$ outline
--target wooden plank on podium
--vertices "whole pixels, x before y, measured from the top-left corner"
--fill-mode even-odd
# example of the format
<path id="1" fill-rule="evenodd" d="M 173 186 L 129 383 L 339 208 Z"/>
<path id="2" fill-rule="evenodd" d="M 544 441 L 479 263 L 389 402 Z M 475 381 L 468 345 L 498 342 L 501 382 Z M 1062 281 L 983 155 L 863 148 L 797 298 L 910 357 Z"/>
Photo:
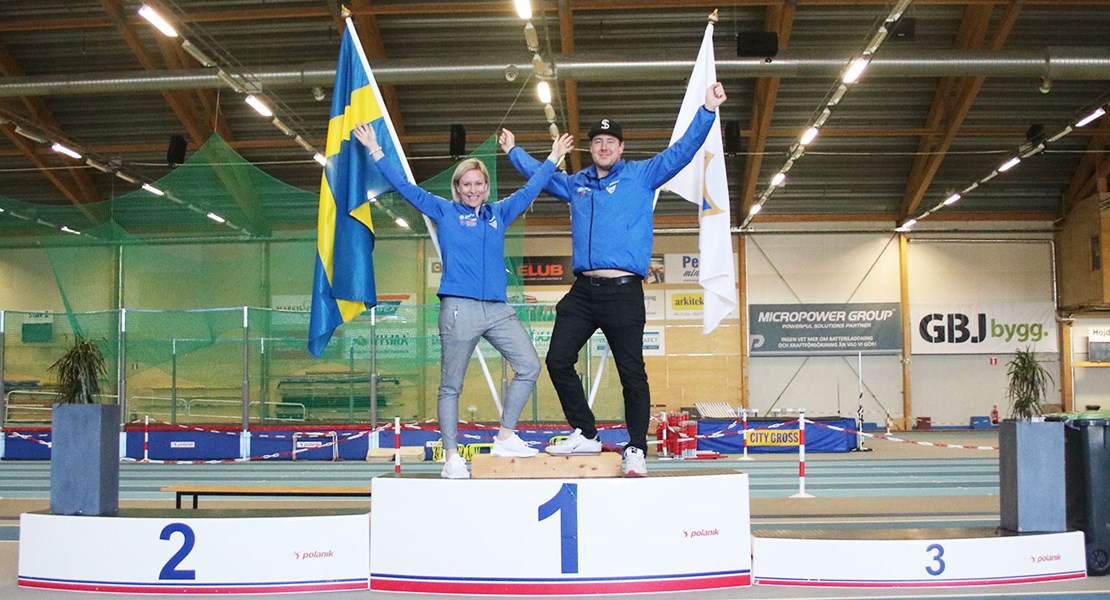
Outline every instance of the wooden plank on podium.
<path id="1" fill-rule="evenodd" d="M 489 454 L 479 454 L 472 457 L 471 477 L 477 479 L 542 479 L 577 478 L 621 477 L 621 456 L 615 452 L 604 452 L 592 455 L 578 455 L 556 456 L 541 452 L 537 456 L 526 458 L 495 457 Z"/>

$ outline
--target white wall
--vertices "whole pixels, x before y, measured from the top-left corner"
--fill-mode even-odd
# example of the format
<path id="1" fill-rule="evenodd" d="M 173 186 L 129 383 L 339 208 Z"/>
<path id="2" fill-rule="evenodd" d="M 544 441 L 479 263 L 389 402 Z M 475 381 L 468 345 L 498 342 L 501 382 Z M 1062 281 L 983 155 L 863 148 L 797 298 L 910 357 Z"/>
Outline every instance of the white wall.
<path id="1" fill-rule="evenodd" d="M 899 265 L 897 239 L 890 233 L 858 234 L 815 233 L 811 234 L 754 234 L 747 239 L 748 304 L 795 303 L 899 302 Z M 784 357 L 753 357 L 750 364 L 749 405 L 764 414 L 772 408 L 804 408 L 810 416 L 855 416 L 858 401 L 863 403 L 865 420 L 884 423 L 886 411 L 901 413 L 901 370 L 899 356 L 863 356 L 861 369 L 858 356 Z M 860 372 L 864 397 L 860 401 Z"/>

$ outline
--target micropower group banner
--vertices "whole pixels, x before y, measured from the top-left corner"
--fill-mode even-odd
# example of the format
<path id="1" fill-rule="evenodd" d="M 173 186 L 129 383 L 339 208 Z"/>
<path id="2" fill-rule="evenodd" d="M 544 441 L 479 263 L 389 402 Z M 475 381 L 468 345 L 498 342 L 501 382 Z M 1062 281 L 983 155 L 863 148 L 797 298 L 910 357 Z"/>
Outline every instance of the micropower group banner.
<path id="1" fill-rule="evenodd" d="M 1007 354 L 1028 347 L 1037 352 L 1058 352 L 1058 342 L 1053 302 L 1037 303 L 957 304 L 924 304 L 911 306 L 912 354 Z"/>
<path id="2" fill-rule="evenodd" d="M 864 353 L 871 354 L 898 353 L 901 349 L 900 307 L 898 303 L 854 303 L 850 304 L 782 304 L 750 305 L 750 356 L 835 355 Z"/>

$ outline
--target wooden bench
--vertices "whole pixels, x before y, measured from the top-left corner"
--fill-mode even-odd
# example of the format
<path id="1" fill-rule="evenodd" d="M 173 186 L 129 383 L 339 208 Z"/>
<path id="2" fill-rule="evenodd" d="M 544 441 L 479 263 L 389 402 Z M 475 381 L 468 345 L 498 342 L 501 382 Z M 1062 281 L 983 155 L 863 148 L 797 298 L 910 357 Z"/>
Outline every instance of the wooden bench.
<path id="1" fill-rule="evenodd" d="M 251 486 L 229 485 L 177 485 L 161 487 L 161 491 L 176 493 L 175 505 L 179 510 L 182 506 L 182 498 L 186 496 L 192 496 L 192 509 L 198 509 L 198 498 L 203 495 L 210 496 L 262 496 L 285 497 L 371 497 L 371 486 L 358 487 L 354 486 Z"/>

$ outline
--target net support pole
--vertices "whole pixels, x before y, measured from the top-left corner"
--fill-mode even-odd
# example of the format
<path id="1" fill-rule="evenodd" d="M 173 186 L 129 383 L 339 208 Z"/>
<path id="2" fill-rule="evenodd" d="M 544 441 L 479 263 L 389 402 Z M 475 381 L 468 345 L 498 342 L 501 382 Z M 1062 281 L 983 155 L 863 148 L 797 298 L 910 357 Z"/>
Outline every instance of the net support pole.
<path id="1" fill-rule="evenodd" d="M 803 408 L 799 412 L 798 426 L 799 436 L 799 491 L 797 494 L 790 496 L 792 498 L 811 498 L 815 497 L 806 493 L 805 480 L 805 425 L 806 421 Z"/>
<path id="2" fill-rule="evenodd" d="M 742 420 L 742 444 L 743 452 L 741 460 L 753 460 L 753 458 L 749 456 L 748 449 L 748 420 L 747 409 L 741 407 L 740 412 Z"/>
<path id="3" fill-rule="evenodd" d="M 126 308 L 120 308 L 119 313 L 118 342 L 117 384 L 118 402 L 120 408 L 121 430 L 122 432 L 122 426 L 128 422 L 127 400 L 126 393 L 126 317 L 127 313 Z"/>
<path id="4" fill-rule="evenodd" d="M 370 386 L 369 395 L 370 404 L 369 411 L 371 429 L 376 429 L 378 421 L 377 407 L 378 387 L 378 377 L 376 355 L 377 342 L 376 327 L 376 307 L 371 307 L 370 311 L 371 321 L 370 332 L 371 330 L 370 357 Z"/>
<path id="5" fill-rule="evenodd" d="M 241 393 L 241 427 L 243 432 L 249 431 L 249 387 L 250 383 L 249 376 L 249 311 L 247 306 L 243 306 L 242 311 L 242 370 Z"/>
<path id="6" fill-rule="evenodd" d="M 609 346 L 607 342 L 600 361 L 597 372 L 592 381 L 592 384 L 589 391 L 588 401 L 588 405 L 592 410 L 598 390 L 600 386 L 600 382 L 609 356 Z"/>
<path id="7" fill-rule="evenodd" d="M 863 451 L 863 434 L 862 434 L 864 414 L 863 403 L 862 364 L 862 352 L 858 352 L 858 357 L 857 374 L 859 395 L 857 401 L 856 438 L 856 451 Z"/>
<path id="8" fill-rule="evenodd" d="M 4 383 L 5 364 L 4 359 L 5 333 L 5 311 L 0 309 L 0 427 L 4 426 L 6 422 L 6 393 Z M 4 457 L 0 446 L 0 458 Z M 2 443 L 2 438 L 0 438 L 0 443 Z"/>
<path id="9" fill-rule="evenodd" d="M 394 469 L 396 474 L 401 474 L 401 430 L 400 417 L 395 415 L 394 422 L 394 432 L 395 436 L 394 441 L 394 447 L 395 451 L 394 456 Z"/>
<path id="10" fill-rule="evenodd" d="M 176 337 L 171 340 L 171 394 L 170 421 L 173 425 L 177 423 L 177 360 Z"/>

